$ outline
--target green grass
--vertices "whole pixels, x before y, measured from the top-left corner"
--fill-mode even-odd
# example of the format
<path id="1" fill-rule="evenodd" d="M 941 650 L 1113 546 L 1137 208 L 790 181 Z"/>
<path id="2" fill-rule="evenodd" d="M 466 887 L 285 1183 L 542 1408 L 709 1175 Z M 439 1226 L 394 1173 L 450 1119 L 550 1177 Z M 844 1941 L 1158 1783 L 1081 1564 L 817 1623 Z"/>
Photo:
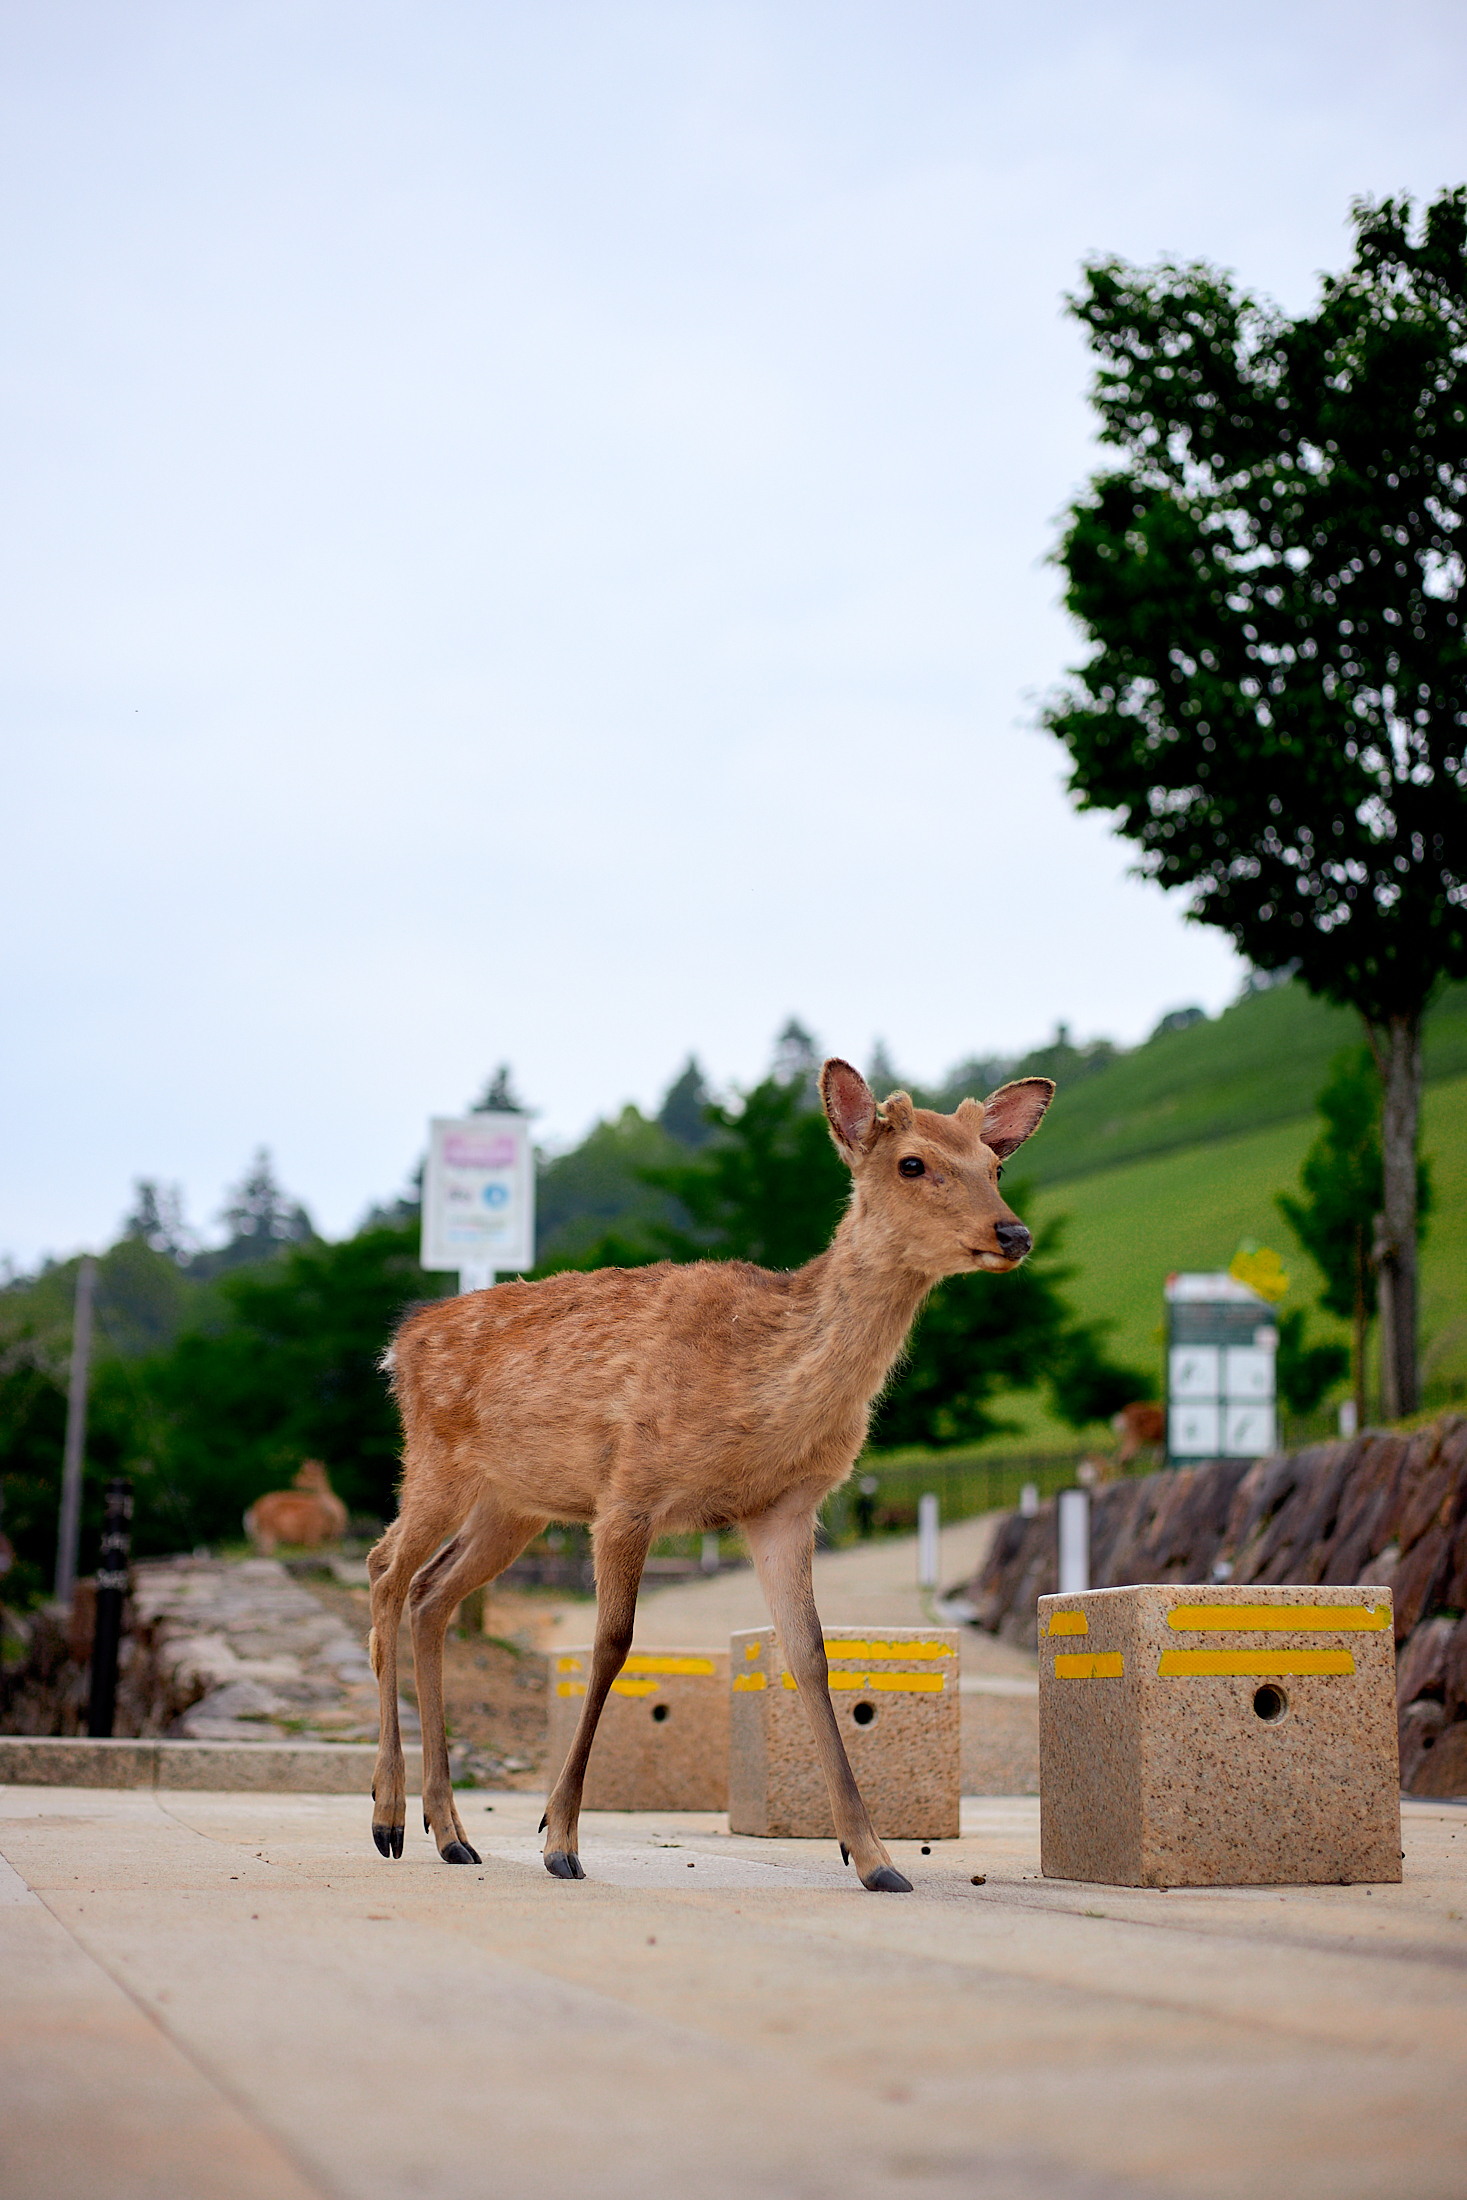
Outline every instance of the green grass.
<path id="1" fill-rule="evenodd" d="M 1299 1166 L 1318 1126 L 1312 1116 L 1041 1188 L 1030 1202 L 1037 1235 L 1050 1215 L 1067 1215 L 1066 1251 L 1076 1271 L 1068 1289 L 1087 1317 L 1106 1316 L 1115 1322 L 1111 1343 L 1118 1357 L 1161 1375 L 1164 1280 L 1172 1269 L 1225 1269 L 1245 1237 L 1275 1247 L 1292 1279 L 1284 1306 L 1313 1305 L 1321 1280 L 1273 1202 L 1277 1191 L 1296 1189 Z M 1422 1346 L 1425 1377 L 1445 1402 L 1448 1385 L 1467 1383 L 1467 1076 L 1427 1087 L 1423 1109 L 1423 1149 L 1432 1161 L 1436 1199 L 1422 1256 Z M 1345 1336 L 1345 1326 L 1314 1310 L 1310 1329 L 1319 1336 Z"/>
<path id="2" fill-rule="evenodd" d="M 1099 1070 L 1061 1086 L 1041 1131 L 1023 1156 L 1023 1174 L 1037 1186 L 1089 1176 L 1151 1156 L 1240 1137 L 1271 1125 L 1308 1121 L 1335 1055 L 1364 1041 L 1359 1017 L 1310 996 L 1296 983 L 1243 999 L 1215 1019 L 1155 1037 Z M 1427 1079 L 1435 1082 L 1467 1075 L 1467 985 L 1448 989 L 1427 1020 L 1425 1052 Z"/>

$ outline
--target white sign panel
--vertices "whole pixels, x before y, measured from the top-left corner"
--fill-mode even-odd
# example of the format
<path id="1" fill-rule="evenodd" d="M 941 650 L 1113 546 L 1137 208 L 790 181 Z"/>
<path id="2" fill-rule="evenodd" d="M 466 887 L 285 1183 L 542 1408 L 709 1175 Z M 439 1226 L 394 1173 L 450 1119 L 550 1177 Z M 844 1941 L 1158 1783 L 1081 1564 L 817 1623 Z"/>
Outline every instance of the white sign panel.
<path id="1" fill-rule="evenodd" d="M 485 1113 L 458 1120 L 434 1119 L 430 1126 L 430 1142 L 423 1190 L 421 1266 L 429 1270 L 518 1272 L 534 1265 L 534 1171 L 528 1118 L 508 1113 Z"/>

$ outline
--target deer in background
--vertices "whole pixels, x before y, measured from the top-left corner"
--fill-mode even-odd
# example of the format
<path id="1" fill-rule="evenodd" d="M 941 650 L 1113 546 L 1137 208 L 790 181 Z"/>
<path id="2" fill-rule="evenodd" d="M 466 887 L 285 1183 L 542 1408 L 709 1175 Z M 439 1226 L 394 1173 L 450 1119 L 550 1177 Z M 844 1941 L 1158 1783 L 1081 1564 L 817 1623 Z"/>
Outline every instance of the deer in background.
<path id="1" fill-rule="evenodd" d="M 281 1543 L 313 1547 L 342 1538 L 348 1525 L 347 1508 L 331 1488 L 326 1466 L 318 1460 L 305 1460 L 295 1476 L 293 1489 L 265 1493 L 245 1512 L 242 1523 L 257 1552 L 267 1556 Z"/>
<path id="2" fill-rule="evenodd" d="M 843 1855 L 871 1891 L 911 1891 L 877 1836 L 850 1769 L 829 1696 L 826 1654 L 812 1587 L 813 1524 L 821 1500 L 848 1476 L 865 1440 L 869 1410 L 892 1370 L 923 1301 L 943 1276 L 1013 1270 L 1031 1250 L 1031 1237 L 997 1189 L 1003 1161 L 1035 1130 L 1055 1091 L 1049 1079 L 1023 1079 L 943 1116 L 896 1092 L 881 1106 L 849 1063 L 827 1060 L 819 1084 L 833 1140 L 852 1173 L 851 1202 L 827 1250 L 798 1270 L 778 1274 L 738 1261 L 562 1273 L 536 1283 L 510 1282 L 417 1309 L 400 1324 L 387 1358 L 405 1432 L 399 1515 L 370 1554 L 373 1661 L 382 1715 L 374 1781 L 373 1839 L 384 1857 L 402 1855 L 406 1801 L 397 1686 L 398 1625 L 409 1601 L 424 1757 L 423 1820 L 445 1862 L 477 1864 L 453 1801 L 444 1719 L 441 1653 L 448 1622 L 463 1596 L 494 1579 L 551 1520 L 592 1525 L 598 1610 L 592 1666 L 577 1730 L 542 1821 L 545 1867 L 559 1879 L 583 1879 L 577 1848 L 583 1779 L 602 1706 L 630 1648 L 641 1573 L 651 1542 L 667 1533 L 741 1527 L 817 1744 Z"/>

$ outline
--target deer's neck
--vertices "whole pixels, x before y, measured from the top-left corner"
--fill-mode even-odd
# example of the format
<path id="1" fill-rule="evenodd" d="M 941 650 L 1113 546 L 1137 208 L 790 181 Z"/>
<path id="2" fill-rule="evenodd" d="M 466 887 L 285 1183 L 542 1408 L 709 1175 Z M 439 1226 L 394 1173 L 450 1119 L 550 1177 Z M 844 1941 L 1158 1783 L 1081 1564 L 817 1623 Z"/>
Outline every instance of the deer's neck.
<path id="1" fill-rule="evenodd" d="M 932 1279 L 906 1265 L 897 1246 L 886 1242 L 857 1204 L 843 1220 L 830 1247 L 803 1271 L 811 1319 L 811 1377 L 831 1402 L 864 1407 L 877 1395 L 904 1345 L 916 1315 L 932 1287 Z"/>

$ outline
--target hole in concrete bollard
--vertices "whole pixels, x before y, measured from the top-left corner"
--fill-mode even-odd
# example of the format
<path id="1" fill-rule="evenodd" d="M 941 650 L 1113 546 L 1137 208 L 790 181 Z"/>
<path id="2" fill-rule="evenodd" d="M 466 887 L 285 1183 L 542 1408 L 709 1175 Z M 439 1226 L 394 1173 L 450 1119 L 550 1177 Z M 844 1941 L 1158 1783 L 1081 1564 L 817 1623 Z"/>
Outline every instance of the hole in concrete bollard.
<path id="1" fill-rule="evenodd" d="M 876 1705 L 864 1700 L 857 1703 L 853 1708 L 852 1716 L 855 1723 L 864 1727 L 869 1725 L 876 1719 Z"/>
<path id="2" fill-rule="evenodd" d="M 1257 1716 L 1266 1723 L 1277 1723 L 1285 1714 L 1288 1704 L 1287 1696 L 1281 1689 L 1271 1684 L 1264 1684 L 1254 1694 L 1253 1707 Z"/>
<path id="3" fill-rule="evenodd" d="M 664 1721 L 669 1715 L 669 1706 L 664 1703 L 658 1703 L 652 1707 L 652 1716 L 654 1721 L 659 1722 Z"/>

